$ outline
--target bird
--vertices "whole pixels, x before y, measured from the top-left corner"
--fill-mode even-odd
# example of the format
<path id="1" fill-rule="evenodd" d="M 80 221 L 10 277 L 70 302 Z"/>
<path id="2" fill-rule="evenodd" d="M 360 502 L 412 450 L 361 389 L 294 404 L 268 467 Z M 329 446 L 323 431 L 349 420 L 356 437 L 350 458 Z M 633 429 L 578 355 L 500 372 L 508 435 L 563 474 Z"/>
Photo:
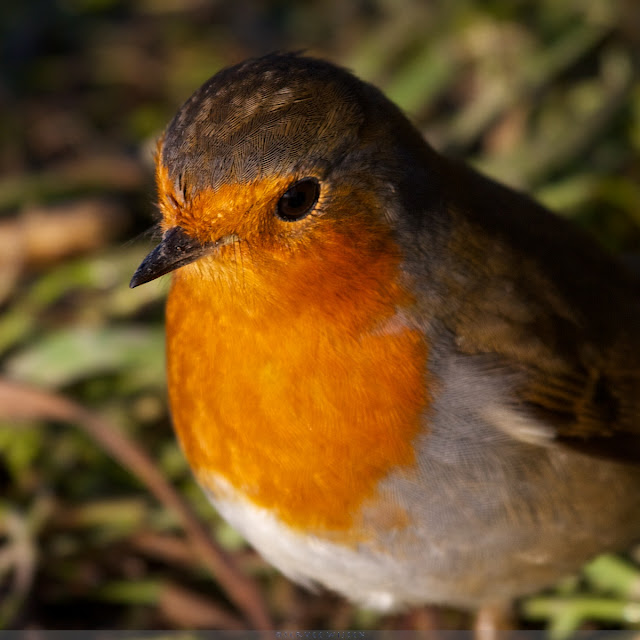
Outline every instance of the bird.
<path id="1" fill-rule="evenodd" d="M 156 174 L 161 240 L 132 275 L 131 288 L 172 273 L 166 309 L 168 395 L 174 428 L 193 473 L 214 507 L 265 559 L 298 584 L 337 592 L 360 606 L 389 613 L 430 603 L 472 611 L 490 608 L 551 586 L 601 552 L 626 549 L 640 538 L 640 276 L 579 229 L 526 196 L 431 148 L 409 118 L 377 88 L 333 63 L 301 53 L 276 52 L 218 71 L 183 104 L 157 143 Z"/>

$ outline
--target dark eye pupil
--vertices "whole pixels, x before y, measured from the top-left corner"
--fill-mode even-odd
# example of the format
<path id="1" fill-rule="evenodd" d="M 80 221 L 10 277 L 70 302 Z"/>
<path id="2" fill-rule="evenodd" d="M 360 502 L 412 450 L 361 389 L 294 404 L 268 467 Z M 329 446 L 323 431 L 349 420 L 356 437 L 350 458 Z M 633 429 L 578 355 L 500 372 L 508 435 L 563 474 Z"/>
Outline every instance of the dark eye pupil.
<path id="1" fill-rule="evenodd" d="M 286 193 L 285 193 L 283 197 L 285 201 L 285 205 L 288 209 L 293 210 L 299 209 L 304 206 L 307 200 L 307 196 L 304 190 L 300 189 L 293 188 Z"/>
<path id="2" fill-rule="evenodd" d="M 320 189 L 318 181 L 314 178 L 304 178 L 293 185 L 283 194 L 278 203 L 277 208 L 278 215 L 284 220 L 290 221 L 299 220 L 310 212 L 316 203 L 318 198 Z"/>

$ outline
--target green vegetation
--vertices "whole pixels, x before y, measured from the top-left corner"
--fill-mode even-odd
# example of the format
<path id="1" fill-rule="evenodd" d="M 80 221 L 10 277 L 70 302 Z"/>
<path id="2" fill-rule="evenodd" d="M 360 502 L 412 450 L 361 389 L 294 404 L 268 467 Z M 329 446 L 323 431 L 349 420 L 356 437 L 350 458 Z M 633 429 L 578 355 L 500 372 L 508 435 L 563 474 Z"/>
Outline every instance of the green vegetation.
<path id="1" fill-rule="evenodd" d="M 345 65 L 382 88 L 408 112 L 436 148 L 469 160 L 490 174 L 530 192 L 589 231 L 614 252 L 640 253 L 640 155 L 639 10 L 636 3 L 595 0 L 401 1 L 223 2 L 158 0 L 6 0 L 0 12 L 0 368 L 0 628 L 251 628 L 266 607 L 277 625 L 286 628 L 384 628 L 430 625 L 430 614 L 392 620 L 357 611 L 333 595 L 309 595 L 270 569 L 213 513 L 195 485 L 172 435 L 166 400 L 163 359 L 163 303 L 166 280 L 129 291 L 128 279 L 153 242 L 151 228 L 155 218 L 151 160 L 156 138 L 182 101 L 221 66 L 276 49 L 304 49 Z M 639 628 L 640 576 L 632 558 L 598 558 L 582 575 L 521 604 L 519 625 L 551 628 L 556 637 L 565 637 L 581 626 Z M 196 521 L 169 495 L 157 476 L 166 478 L 192 507 L 245 580 L 212 577 L 217 551 L 206 546 Z M 461 613 L 443 612 L 439 623 L 463 629 L 469 620 Z"/>

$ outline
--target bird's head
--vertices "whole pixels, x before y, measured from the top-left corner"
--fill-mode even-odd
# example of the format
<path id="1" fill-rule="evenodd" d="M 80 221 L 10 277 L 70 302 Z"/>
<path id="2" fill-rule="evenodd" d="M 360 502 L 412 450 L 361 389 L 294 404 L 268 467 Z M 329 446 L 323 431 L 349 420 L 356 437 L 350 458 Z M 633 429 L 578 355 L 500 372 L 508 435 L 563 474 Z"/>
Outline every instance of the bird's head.
<path id="1" fill-rule="evenodd" d="M 297 291 L 311 286 L 315 296 L 331 296 L 355 282 L 374 291 L 371 279 L 379 279 L 383 286 L 392 279 L 401 256 L 393 233 L 402 209 L 403 180 L 411 175 L 412 158 L 431 151 L 401 112 L 376 89 L 330 63 L 293 54 L 272 54 L 220 71 L 193 94 L 170 123 L 158 145 L 156 170 L 163 240 L 140 265 L 130 284 L 136 286 L 182 267 L 180 277 L 226 274 L 233 279 L 241 270 L 243 281 L 266 274 L 285 280 L 295 280 Z"/>

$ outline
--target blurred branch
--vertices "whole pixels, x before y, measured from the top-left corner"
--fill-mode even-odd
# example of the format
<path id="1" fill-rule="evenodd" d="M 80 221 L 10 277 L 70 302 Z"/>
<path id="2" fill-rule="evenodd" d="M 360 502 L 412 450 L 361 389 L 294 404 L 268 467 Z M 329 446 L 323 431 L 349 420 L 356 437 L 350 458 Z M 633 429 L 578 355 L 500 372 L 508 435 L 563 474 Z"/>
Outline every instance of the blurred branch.
<path id="1" fill-rule="evenodd" d="M 99 589 L 97 596 L 107 602 L 136 603 L 157 606 L 164 617 L 174 625 L 185 628 L 240 630 L 246 629 L 243 621 L 225 611 L 213 601 L 171 581 L 161 580 L 125 580 L 110 582 Z"/>
<path id="2" fill-rule="evenodd" d="M 248 621 L 257 629 L 272 629 L 272 624 L 264 602 L 254 582 L 242 574 L 228 555 L 215 544 L 191 509 L 176 492 L 146 453 L 108 421 L 60 395 L 46 392 L 0 379 L 0 416 L 13 420 L 56 420 L 75 423 L 122 465 L 140 479 L 149 490 L 169 509 L 178 515 L 184 529 L 191 540 L 194 552 L 206 563 L 230 597 L 244 613 Z"/>

